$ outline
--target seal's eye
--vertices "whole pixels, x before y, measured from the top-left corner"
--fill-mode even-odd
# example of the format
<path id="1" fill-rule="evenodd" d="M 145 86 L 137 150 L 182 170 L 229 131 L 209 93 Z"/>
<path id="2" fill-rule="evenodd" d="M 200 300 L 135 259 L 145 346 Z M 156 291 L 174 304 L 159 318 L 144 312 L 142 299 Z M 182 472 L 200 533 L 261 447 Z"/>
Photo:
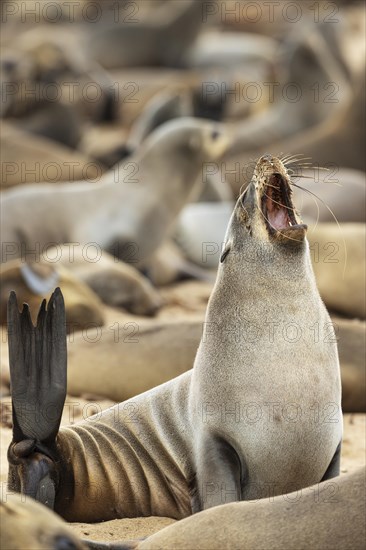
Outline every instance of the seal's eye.
<path id="1" fill-rule="evenodd" d="M 218 130 L 214 130 L 213 132 L 212 130 L 211 136 L 212 140 L 216 140 L 219 136 L 220 135 Z"/>

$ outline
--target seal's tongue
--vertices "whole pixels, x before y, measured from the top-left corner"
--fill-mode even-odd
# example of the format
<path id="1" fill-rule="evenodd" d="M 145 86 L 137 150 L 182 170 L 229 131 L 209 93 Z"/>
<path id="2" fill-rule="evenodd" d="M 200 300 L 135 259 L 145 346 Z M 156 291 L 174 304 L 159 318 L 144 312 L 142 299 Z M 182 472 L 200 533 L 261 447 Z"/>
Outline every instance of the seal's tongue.
<path id="1" fill-rule="evenodd" d="M 279 230 L 287 228 L 293 226 L 289 218 L 287 205 L 286 207 L 283 202 L 283 197 L 272 187 L 268 187 L 266 195 L 266 202 L 267 218 L 269 222 L 274 229 Z"/>

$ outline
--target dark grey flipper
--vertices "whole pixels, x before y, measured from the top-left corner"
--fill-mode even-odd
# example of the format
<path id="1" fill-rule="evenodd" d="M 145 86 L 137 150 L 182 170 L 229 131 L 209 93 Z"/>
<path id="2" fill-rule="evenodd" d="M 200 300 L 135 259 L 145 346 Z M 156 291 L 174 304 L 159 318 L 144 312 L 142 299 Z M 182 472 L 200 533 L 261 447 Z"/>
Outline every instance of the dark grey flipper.
<path id="1" fill-rule="evenodd" d="M 197 467 L 195 483 L 195 491 L 192 492 L 192 511 L 193 513 L 230 502 L 235 502 L 241 500 L 242 474 L 242 468 L 239 457 L 235 450 L 229 443 L 222 439 L 211 435 L 207 435 L 200 450 L 200 458 Z"/>
<path id="2" fill-rule="evenodd" d="M 325 481 L 331 479 L 340 475 L 340 469 L 341 447 L 341 441 L 338 445 L 334 455 L 323 477 L 322 477 L 321 481 Z"/>
<path id="3" fill-rule="evenodd" d="M 143 539 L 138 539 L 133 541 L 119 542 L 102 542 L 94 541 L 87 539 L 81 539 L 81 542 L 90 550 L 134 550 Z"/>
<path id="4" fill-rule="evenodd" d="M 57 459 L 56 437 L 59 429 L 63 407 L 66 396 L 66 374 L 67 366 L 66 325 L 64 301 L 61 291 L 58 287 L 53 293 L 46 309 L 46 300 L 43 301 L 38 315 L 36 327 L 32 322 L 28 305 L 24 304 L 22 312 L 19 312 L 16 296 L 13 291 L 10 295 L 8 305 L 8 326 L 9 356 L 13 419 L 13 438 L 8 451 L 9 471 L 8 483 L 9 489 L 27 494 L 53 509 L 58 478 L 56 465 Z"/>

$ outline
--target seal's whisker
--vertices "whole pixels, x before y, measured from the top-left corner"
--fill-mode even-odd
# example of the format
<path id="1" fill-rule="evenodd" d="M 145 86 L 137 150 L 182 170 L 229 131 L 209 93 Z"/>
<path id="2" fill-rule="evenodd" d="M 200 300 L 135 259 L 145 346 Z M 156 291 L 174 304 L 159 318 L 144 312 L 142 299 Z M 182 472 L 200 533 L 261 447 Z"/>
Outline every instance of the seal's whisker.
<path id="1" fill-rule="evenodd" d="M 347 264 L 347 247 L 343 233 L 343 232 L 337 218 L 332 210 L 321 198 L 311 191 L 299 185 L 294 183 L 293 185 L 298 188 L 312 195 L 317 199 L 321 201 L 321 203 L 325 206 L 332 216 L 336 223 L 341 233 L 345 254 L 345 260 L 343 272 L 343 279 L 344 277 Z"/>
<path id="2" fill-rule="evenodd" d="M 331 184 L 335 185 L 339 187 L 343 187 L 343 185 L 342 184 L 332 180 L 327 180 L 323 181 L 319 180 L 320 181 L 316 182 L 320 184 L 318 185 Z M 310 179 L 314 181 L 314 177 L 313 176 L 309 176 L 302 174 L 298 174 L 297 177 L 306 179 Z"/>
<path id="3" fill-rule="evenodd" d="M 297 174 L 297 177 L 307 179 L 312 179 L 312 180 L 314 179 L 313 176 L 308 176 L 301 174 Z"/>
<path id="4" fill-rule="evenodd" d="M 292 164 L 296 162 L 298 162 L 306 160 L 311 160 L 311 157 L 299 157 L 298 155 L 294 155 L 287 158 L 283 161 L 282 161 L 284 165 Z"/>
<path id="5" fill-rule="evenodd" d="M 306 160 L 304 159 L 308 160 L 312 158 L 313 157 L 304 157 L 303 154 L 299 154 L 295 155 L 289 155 L 288 157 L 284 157 L 288 159 L 288 160 L 292 159 L 290 160 L 294 159 L 299 158 L 299 160 Z"/>
<path id="6" fill-rule="evenodd" d="M 296 164 L 298 166 L 309 166 L 314 167 L 314 164 L 311 162 L 307 162 L 301 163 L 297 161 L 295 162 L 297 163 L 290 163 L 292 164 Z"/>
<path id="7" fill-rule="evenodd" d="M 298 163 L 304 159 L 298 158 L 290 158 L 283 161 L 283 165 L 286 167 L 292 164 L 297 163 Z"/>
<path id="8" fill-rule="evenodd" d="M 311 168 L 318 170 L 328 171 L 329 173 L 330 169 L 329 168 L 317 166 L 318 165 L 314 165 L 311 163 L 305 163 L 303 164 L 297 163 L 297 166 L 302 167 L 304 167 L 308 169 Z"/>
<path id="9" fill-rule="evenodd" d="M 281 162 L 283 162 L 285 158 L 286 159 L 290 159 L 294 158 L 301 157 L 304 155 L 300 153 L 298 154 L 291 154 L 285 155 L 285 156 L 280 158 Z"/>
<path id="10" fill-rule="evenodd" d="M 294 165 L 298 167 L 302 167 L 308 169 L 313 168 L 317 170 L 330 171 L 331 171 L 331 169 L 326 167 L 319 166 L 312 163 L 311 162 L 301 163 L 298 161 L 291 162 L 292 162 L 288 163 L 288 166 Z"/>
<path id="11" fill-rule="evenodd" d="M 312 230 L 313 231 L 315 230 L 319 222 L 320 216 L 320 210 L 319 205 L 316 199 L 317 198 L 315 194 L 311 193 L 310 194 L 310 195 L 314 202 L 317 210 L 316 220 L 315 221 L 315 225 Z M 305 187 L 303 188 L 298 185 L 297 186 L 294 182 L 295 187 L 299 187 L 297 188 L 302 189 L 305 191 L 309 191 Z M 307 177 L 311 177 L 309 176 L 304 176 Z"/>
<path id="12" fill-rule="evenodd" d="M 316 168 L 311 162 L 306 163 L 302 163 L 298 161 L 289 161 L 291 162 L 287 163 L 286 167 L 291 166 L 293 166 L 309 168 L 311 167 Z"/>
<path id="13" fill-rule="evenodd" d="M 239 196 L 238 194 L 239 198 L 241 196 L 243 187 L 247 184 L 244 182 L 241 186 L 239 192 Z"/>

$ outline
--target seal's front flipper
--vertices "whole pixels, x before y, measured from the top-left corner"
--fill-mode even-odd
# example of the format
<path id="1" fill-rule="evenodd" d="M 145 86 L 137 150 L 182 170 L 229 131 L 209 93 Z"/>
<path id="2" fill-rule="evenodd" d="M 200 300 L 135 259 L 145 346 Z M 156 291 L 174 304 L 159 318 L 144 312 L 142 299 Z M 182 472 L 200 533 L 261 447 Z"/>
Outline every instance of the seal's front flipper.
<path id="1" fill-rule="evenodd" d="M 34 452 L 35 442 L 29 440 L 25 440 L 18 444 L 12 442 L 8 450 L 9 471 L 8 478 L 8 486 L 9 490 L 16 491 L 31 497 L 52 509 L 54 508 L 55 497 L 58 484 L 58 476 L 56 462 L 42 453 Z M 33 451 L 28 451 L 22 443 L 29 445 L 29 449 L 33 443 Z"/>
<path id="2" fill-rule="evenodd" d="M 8 304 L 8 332 L 11 387 L 13 418 L 13 439 L 8 451 L 9 469 L 9 488 L 13 490 L 23 492 L 52 507 L 57 483 L 56 466 L 57 457 L 56 440 L 66 394 L 66 381 L 67 359 L 65 307 L 61 291 L 58 287 L 52 295 L 47 307 L 44 299 L 39 312 L 36 327 L 32 322 L 28 305 L 24 304 L 22 312 L 19 312 L 15 293 L 11 292 Z"/>
<path id="3" fill-rule="evenodd" d="M 229 443 L 222 439 L 208 434 L 200 447 L 196 468 L 195 491 L 192 491 L 192 513 L 193 513 L 230 502 L 235 502 L 241 500 L 242 473 L 242 469 L 239 457 L 236 451 Z"/>
<path id="4" fill-rule="evenodd" d="M 140 542 L 146 539 L 138 539 L 130 541 L 120 542 L 100 542 L 87 539 L 81 539 L 81 542 L 90 550 L 134 550 L 138 548 Z"/>

